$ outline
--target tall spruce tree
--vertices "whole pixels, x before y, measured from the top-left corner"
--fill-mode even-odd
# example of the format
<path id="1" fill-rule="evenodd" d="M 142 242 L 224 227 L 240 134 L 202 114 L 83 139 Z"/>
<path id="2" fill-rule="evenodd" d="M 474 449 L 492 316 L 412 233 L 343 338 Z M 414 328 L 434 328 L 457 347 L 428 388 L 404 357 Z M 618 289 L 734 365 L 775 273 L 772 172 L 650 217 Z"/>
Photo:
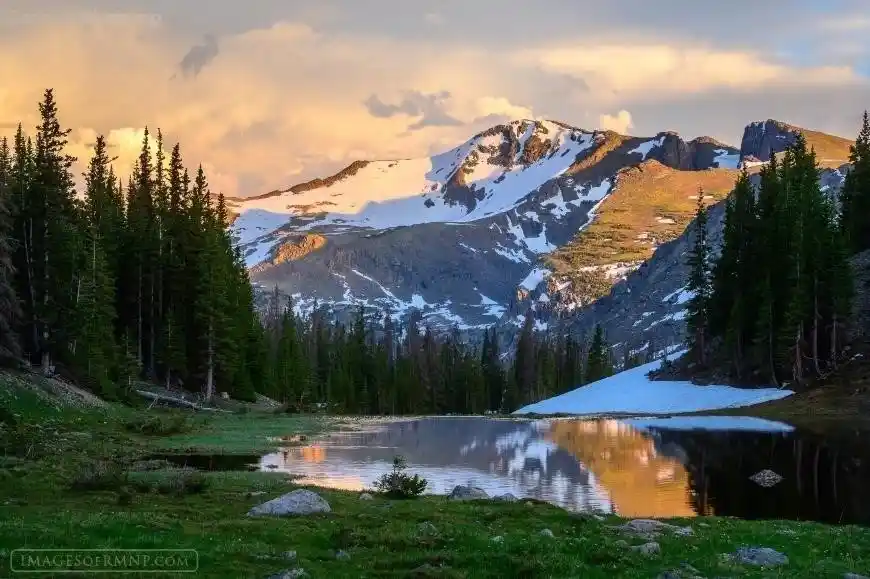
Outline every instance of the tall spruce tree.
<path id="1" fill-rule="evenodd" d="M 704 201 L 704 191 L 699 189 L 695 218 L 693 225 L 694 231 L 694 239 L 693 246 L 688 258 L 689 272 L 689 278 L 686 290 L 693 295 L 687 305 L 687 322 L 690 348 L 701 364 L 706 363 L 706 353 L 707 349 L 706 334 L 709 321 L 709 306 L 712 290 L 710 264 L 710 249 L 708 240 L 707 221 L 707 210 Z"/>
<path id="2" fill-rule="evenodd" d="M 870 248 L 870 118 L 865 110 L 863 117 L 862 125 L 855 142 L 851 147 L 850 158 L 851 168 L 847 174 L 843 185 L 840 197 L 841 203 L 841 223 L 847 247 L 853 254 Z"/>
<path id="3" fill-rule="evenodd" d="M 603 329 L 599 324 L 596 324 L 588 351 L 584 377 L 584 381 L 586 384 L 599 380 L 612 374 L 612 365 L 610 361 L 610 355 L 609 348 L 604 336 Z"/>
<path id="4" fill-rule="evenodd" d="M 15 288 L 15 274 L 13 262 L 14 251 L 13 246 L 14 221 L 12 197 L 12 183 L 13 161 L 6 137 L 0 139 L 0 363 L 13 361 L 21 357 L 21 346 L 16 329 L 21 320 L 22 315 L 21 306 Z"/>

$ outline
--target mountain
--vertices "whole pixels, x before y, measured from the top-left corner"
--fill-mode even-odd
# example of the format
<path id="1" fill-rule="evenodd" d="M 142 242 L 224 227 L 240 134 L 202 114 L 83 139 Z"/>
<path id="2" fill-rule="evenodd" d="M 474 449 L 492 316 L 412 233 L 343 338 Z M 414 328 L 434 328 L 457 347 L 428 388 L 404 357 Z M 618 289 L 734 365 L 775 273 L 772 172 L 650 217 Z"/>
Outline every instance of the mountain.
<path id="1" fill-rule="evenodd" d="M 626 349 L 631 353 L 654 359 L 680 348 L 684 342 L 686 306 L 691 296 L 685 289 L 688 281 L 687 255 L 691 248 L 694 232 L 690 225 L 678 238 L 658 248 L 650 259 L 611 289 L 610 293 L 588 306 L 561 320 L 560 330 L 577 335 L 589 334 L 596 324 L 601 324 L 608 339 L 613 346 L 616 359 L 620 360 Z M 721 247 L 725 210 L 725 202 L 721 201 L 708 208 L 708 229 L 713 255 L 717 255 Z M 820 182 L 824 191 L 836 200 L 849 165 L 821 169 Z M 758 175 L 752 175 L 749 180 L 757 186 L 760 180 Z"/>
<path id="2" fill-rule="evenodd" d="M 568 312 L 588 304 L 647 259 L 660 244 L 678 237 L 690 220 L 699 187 L 717 201 L 731 189 L 741 157 L 739 150 L 706 137 L 685 141 L 670 131 L 651 138 L 631 137 L 608 131 L 589 131 L 554 121 L 520 120 L 490 128 L 449 151 L 429 158 L 355 162 L 337 174 L 252 198 L 230 200 L 233 232 L 244 252 L 254 283 L 262 289 L 274 288 L 293 296 L 299 310 L 310 310 L 316 303 L 329 305 L 338 312 L 360 304 L 391 310 L 398 318 L 418 308 L 429 326 L 440 328 L 480 329 L 502 320 L 515 324 L 532 303 L 542 311 L 537 328 L 544 329 L 552 312 Z"/>

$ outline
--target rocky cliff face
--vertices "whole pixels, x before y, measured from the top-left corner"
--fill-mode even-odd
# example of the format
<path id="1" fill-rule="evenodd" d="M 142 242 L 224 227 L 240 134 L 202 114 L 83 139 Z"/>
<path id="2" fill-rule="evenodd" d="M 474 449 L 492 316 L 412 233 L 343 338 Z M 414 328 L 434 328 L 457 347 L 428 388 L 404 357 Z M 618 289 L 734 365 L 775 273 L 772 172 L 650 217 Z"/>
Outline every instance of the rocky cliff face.
<path id="1" fill-rule="evenodd" d="M 801 128 L 778 121 L 770 119 L 766 121 L 754 122 L 746 126 L 741 143 L 740 152 L 741 163 L 749 167 L 769 161 L 772 155 L 783 151 L 794 142 L 798 134 L 803 134 L 807 141 L 809 146 L 815 149 L 817 154 L 817 159 L 822 166 L 828 168 L 835 168 L 846 162 L 849 157 L 849 151 L 852 141 L 844 138 Z"/>

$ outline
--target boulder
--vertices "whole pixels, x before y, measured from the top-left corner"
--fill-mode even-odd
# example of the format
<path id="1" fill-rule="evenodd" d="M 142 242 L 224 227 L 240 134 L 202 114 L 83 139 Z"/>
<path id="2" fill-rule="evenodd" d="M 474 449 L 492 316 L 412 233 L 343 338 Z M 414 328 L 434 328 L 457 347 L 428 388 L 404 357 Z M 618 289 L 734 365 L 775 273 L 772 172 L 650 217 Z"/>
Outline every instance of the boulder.
<path id="1" fill-rule="evenodd" d="M 248 512 L 248 516 L 262 516 L 266 515 L 277 516 L 309 515 L 319 513 L 331 513 L 331 508 L 327 501 L 312 491 L 301 489 L 296 490 L 254 507 Z"/>
<path id="2" fill-rule="evenodd" d="M 489 495 L 484 490 L 477 487 L 457 485 L 452 491 L 449 496 L 450 499 L 455 500 L 475 500 L 488 499 Z"/>

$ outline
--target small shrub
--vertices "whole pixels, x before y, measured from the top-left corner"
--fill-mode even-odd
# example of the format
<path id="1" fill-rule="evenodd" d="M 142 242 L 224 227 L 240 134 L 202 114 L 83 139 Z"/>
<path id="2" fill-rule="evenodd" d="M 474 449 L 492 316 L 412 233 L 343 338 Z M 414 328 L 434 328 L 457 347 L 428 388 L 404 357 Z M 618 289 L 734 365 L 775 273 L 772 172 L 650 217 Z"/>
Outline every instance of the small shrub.
<path id="1" fill-rule="evenodd" d="M 133 487 L 137 492 L 146 493 L 155 492 L 161 494 L 169 494 L 178 496 L 203 493 L 208 485 L 208 480 L 202 473 L 194 469 L 186 468 L 170 468 L 172 469 L 156 470 L 138 473 L 132 482 Z"/>
<path id="2" fill-rule="evenodd" d="M 393 461 L 393 468 L 391 472 L 383 475 L 374 483 L 377 491 L 388 496 L 399 498 L 410 498 L 415 497 L 423 493 L 427 487 L 428 481 L 422 478 L 417 474 L 409 475 L 404 472 L 407 467 L 406 460 L 400 456 L 396 456 Z"/>
<path id="3" fill-rule="evenodd" d="M 125 485 L 127 481 L 127 473 L 120 464 L 112 461 L 100 460 L 95 460 L 83 464 L 75 478 L 73 480 L 71 486 L 74 490 L 115 490 L 119 489 Z"/>
<path id="4" fill-rule="evenodd" d="M 150 416 L 140 416 L 127 421 L 125 426 L 128 431 L 150 436 L 167 436 L 186 432 L 191 428 L 187 417 L 180 415 L 152 415 Z"/>
<path id="5" fill-rule="evenodd" d="M 124 486 L 120 488 L 117 495 L 117 504 L 120 506 L 128 506 L 132 504 L 134 496 L 134 491 L 129 487 Z"/>

